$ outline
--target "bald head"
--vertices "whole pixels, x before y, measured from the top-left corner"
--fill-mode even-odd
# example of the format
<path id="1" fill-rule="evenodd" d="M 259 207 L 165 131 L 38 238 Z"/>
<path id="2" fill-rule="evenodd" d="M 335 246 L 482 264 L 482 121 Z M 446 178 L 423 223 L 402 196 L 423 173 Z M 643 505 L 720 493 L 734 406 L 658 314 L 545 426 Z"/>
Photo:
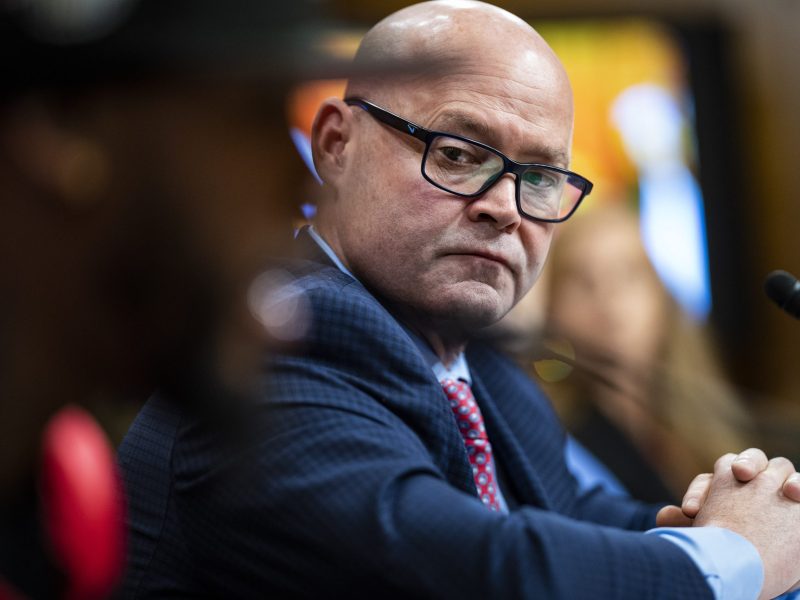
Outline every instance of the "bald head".
<path id="1" fill-rule="evenodd" d="M 420 80 L 437 78 L 470 66 L 482 66 L 488 76 L 496 69 L 498 75 L 522 81 L 535 74 L 541 83 L 547 82 L 561 87 L 565 101 L 571 103 L 571 93 L 567 76 L 558 58 L 542 37 L 526 22 L 505 10 L 495 6 L 474 0 L 432 0 L 407 7 L 388 16 L 369 30 L 362 40 L 355 58 L 356 65 L 397 62 L 420 67 L 413 72 L 385 77 L 375 76 L 354 78 L 349 83 L 346 95 L 384 95 L 387 87 L 391 88 L 403 83 L 419 84 Z M 368 74 L 371 69 L 354 69 Z"/>
<path id="2" fill-rule="evenodd" d="M 315 165 L 331 196 L 321 204 L 314 224 L 351 273 L 394 308 L 406 324 L 428 340 L 445 362 L 469 332 L 497 321 L 530 288 L 541 270 L 552 237 L 552 223 L 522 216 L 521 191 L 543 205 L 553 200 L 553 190 L 563 190 L 548 177 L 524 179 L 511 171 L 491 174 L 498 164 L 509 166 L 497 152 L 518 163 L 553 166 L 549 173 L 560 173 L 569 166 L 573 114 L 570 85 L 562 65 L 544 40 L 526 22 L 495 6 L 468 0 L 437 0 L 414 5 L 388 16 L 365 35 L 355 62 L 401 61 L 414 67 L 402 73 L 352 78 L 346 91 L 348 102 L 330 98 L 319 110 L 312 137 Z M 486 182 L 481 191 L 465 195 L 449 188 L 442 180 L 459 185 L 473 177 Z"/>

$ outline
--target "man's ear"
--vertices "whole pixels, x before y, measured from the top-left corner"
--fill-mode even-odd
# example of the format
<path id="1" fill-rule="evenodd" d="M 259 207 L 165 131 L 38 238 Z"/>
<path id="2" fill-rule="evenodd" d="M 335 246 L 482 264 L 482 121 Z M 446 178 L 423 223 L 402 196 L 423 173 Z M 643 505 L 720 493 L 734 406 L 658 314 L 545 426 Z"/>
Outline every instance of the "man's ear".
<path id="1" fill-rule="evenodd" d="M 353 117 L 350 107 L 339 98 L 332 98 L 323 102 L 318 111 L 312 126 L 311 143 L 312 154 L 316 170 L 322 180 L 327 183 L 332 183 L 343 172 L 346 158 L 346 149 L 351 137 Z"/>
<path id="2" fill-rule="evenodd" d="M 40 196 L 58 204 L 69 210 L 85 210 L 95 205 L 103 196 L 110 178 L 110 161 L 104 148 L 98 141 L 68 125 L 56 114 L 57 110 L 40 98 L 26 98 L 8 107 L 2 116 L 2 126 L 0 130 L 0 155 L 26 187 L 40 192 Z"/>

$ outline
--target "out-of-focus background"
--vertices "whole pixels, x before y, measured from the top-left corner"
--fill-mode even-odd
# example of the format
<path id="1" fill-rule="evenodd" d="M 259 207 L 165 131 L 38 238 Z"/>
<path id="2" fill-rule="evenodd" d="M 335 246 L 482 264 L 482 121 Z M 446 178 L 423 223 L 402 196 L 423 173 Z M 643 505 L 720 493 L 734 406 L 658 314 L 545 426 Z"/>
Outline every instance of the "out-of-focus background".
<path id="1" fill-rule="evenodd" d="M 539 0 L 535 2 L 509 0 L 496 3 L 532 23 L 560 55 L 571 77 L 577 101 L 572 169 L 593 180 L 596 188 L 574 222 L 559 227 L 565 232 L 592 213 L 619 206 L 636 216 L 647 259 L 682 316 L 683 327 L 701 331 L 703 352 L 713 357 L 692 364 L 692 350 L 674 350 L 702 382 L 728 387 L 752 422 L 741 438 L 763 445 L 768 451 L 800 459 L 800 325 L 770 302 L 762 291 L 765 275 L 777 268 L 800 274 L 800 253 L 796 232 L 800 225 L 800 202 L 797 198 L 797 158 L 800 154 L 800 34 L 800 3 L 793 0 L 651 0 L 642 3 L 631 0 Z M 341 39 L 331 45 L 331 52 L 351 54 L 364 30 L 381 18 L 411 2 L 349 0 L 332 3 L 344 20 Z M 319 99 L 342 92 L 342 82 L 328 80 L 300 88 L 291 107 L 293 125 L 307 132 Z M 554 295 L 540 291 L 528 318 L 538 327 L 551 324 Z M 543 381 L 557 399 L 560 381 Z M 560 380 L 543 369 L 531 369 L 545 379 Z M 718 415 L 720 420 L 737 421 L 739 413 Z M 704 391 L 695 391 L 694 402 L 702 402 Z M 675 361 L 660 354 L 661 365 Z M 549 286 L 552 273 L 546 275 L 542 288 Z"/>
<path id="2" fill-rule="evenodd" d="M 796 199 L 796 164 L 800 151 L 800 36 L 800 3 L 796 0 L 604 0 L 511 0 L 494 2 L 533 24 L 561 57 L 574 85 L 576 113 L 572 169 L 594 181 L 594 190 L 573 220 L 558 227 L 553 255 L 541 281 L 505 325 L 534 348 L 514 348 L 521 363 L 542 382 L 571 431 L 598 454 L 610 446 L 607 425 L 620 434 L 619 456 L 628 456 L 628 443 L 641 454 L 644 462 L 683 464 L 688 472 L 709 468 L 705 454 L 742 449 L 728 446 L 739 443 L 760 445 L 769 452 L 800 460 L 800 324 L 774 306 L 762 292 L 765 275 L 777 268 L 800 274 L 800 256 L 794 231 L 800 226 L 800 203 Z M 363 33 L 377 21 L 411 1 L 319 0 L 318 9 L 337 16 L 340 28 L 311 43 L 324 44 L 331 56 L 351 57 Z M 342 94 L 344 81 L 312 81 L 296 88 L 288 106 L 295 141 L 302 150 L 318 104 L 324 97 Z M 52 16 L 95 14 L 125 15 L 126 0 L 76 0 L 69 11 L 51 10 Z M 102 403 L 98 411 L 114 440 L 120 440 L 135 409 Z M 678 491 L 687 473 L 663 471 L 655 465 L 664 485 Z M 572 362 L 540 361 L 541 339 Z M 307 192 L 297 191 L 298 206 L 315 195 L 312 182 Z M 683 446 L 695 446 L 688 457 L 671 453 Z"/>

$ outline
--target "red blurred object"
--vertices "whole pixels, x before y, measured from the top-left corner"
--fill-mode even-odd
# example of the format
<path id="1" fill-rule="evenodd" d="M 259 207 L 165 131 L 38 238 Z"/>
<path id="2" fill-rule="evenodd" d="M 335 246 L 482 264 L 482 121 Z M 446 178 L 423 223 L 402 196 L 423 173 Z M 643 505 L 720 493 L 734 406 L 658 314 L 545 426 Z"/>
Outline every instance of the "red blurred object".
<path id="1" fill-rule="evenodd" d="M 22 598 L 0 579 L 0 600 L 23 600 Z"/>
<path id="2" fill-rule="evenodd" d="M 93 600 L 109 597 L 123 571 L 125 546 L 124 501 L 113 451 L 104 433 L 90 415 L 76 406 L 66 406 L 48 424 L 43 437 L 42 502 L 46 530 L 49 536 L 55 560 L 67 575 L 67 588 L 65 596 L 68 600 Z"/>

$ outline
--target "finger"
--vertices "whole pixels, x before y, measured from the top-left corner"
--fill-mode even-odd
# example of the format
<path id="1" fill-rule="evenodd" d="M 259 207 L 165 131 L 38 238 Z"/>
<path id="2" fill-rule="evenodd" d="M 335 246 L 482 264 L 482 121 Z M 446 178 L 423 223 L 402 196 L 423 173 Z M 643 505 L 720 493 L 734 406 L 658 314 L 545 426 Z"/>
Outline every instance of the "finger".
<path id="1" fill-rule="evenodd" d="M 727 453 L 719 458 L 715 463 L 714 468 L 714 475 L 723 475 L 731 470 L 731 466 L 737 455 L 732 453 Z"/>
<path id="2" fill-rule="evenodd" d="M 800 502 L 800 473 L 792 473 L 786 480 L 783 487 L 783 495 L 796 502 Z"/>
<path id="3" fill-rule="evenodd" d="M 689 485 L 683 499 L 681 507 L 683 512 L 687 517 L 691 518 L 695 517 L 704 503 L 708 494 L 713 476 L 709 472 L 696 476 Z"/>
<path id="4" fill-rule="evenodd" d="M 659 510 L 656 520 L 656 525 L 659 527 L 691 527 L 693 520 L 684 514 L 683 510 L 679 507 L 674 505 L 668 505 Z"/>
<path id="5" fill-rule="evenodd" d="M 788 478 L 795 473 L 795 469 L 793 463 L 784 457 L 777 457 L 769 460 L 767 467 L 762 473 L 761 475 L 769 478 L 783 486 Z"/>
<path id="6" fill-rule="evenodd" d="M 767 467 L 768 463 L 768 459 L 764 452 L 757 448 L 749 448 L 738 455 L 734 460 L 731 468 L 736 479 L 741 482 L 749 482 Z"/>

